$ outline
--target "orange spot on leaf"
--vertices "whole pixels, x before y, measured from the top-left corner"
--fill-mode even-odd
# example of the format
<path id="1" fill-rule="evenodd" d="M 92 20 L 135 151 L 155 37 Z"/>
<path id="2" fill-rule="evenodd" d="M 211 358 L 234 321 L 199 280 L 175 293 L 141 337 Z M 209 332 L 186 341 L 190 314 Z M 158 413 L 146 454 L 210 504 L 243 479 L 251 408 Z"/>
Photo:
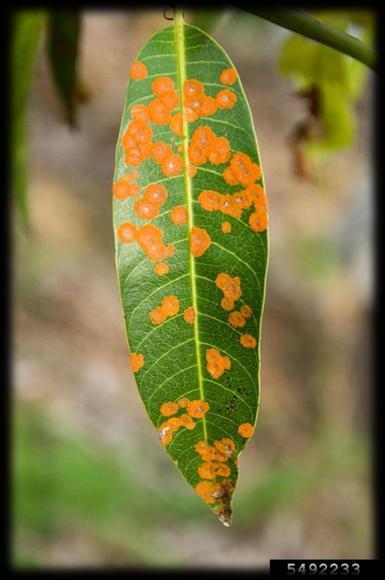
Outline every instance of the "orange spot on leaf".
<path id="1" fill-rule="evenodd" d="M 202 400 L 193 400 L 188 403 L 187 410 L 188 414 L 192 417 L 197 418 L 203 418 L 208 411 L 209 409 L 209 404 L 206 402 Z"/>
<path id="2" fill-rule="evenodd" d="M 234 311 L 229 314 L 228 319 L 229 324 L 236 328 L 240 328 L 246 325 L 246 321 L 244 317 L 240 312 Z"/>
<path id="3" fill-rule="evenodd" d="M 268 225 L 268 218 L 265 206 L 261 208 L 254 212 L 249 216 L 249 224 L 251 229 L 256 233 L 260 233 L 266 230 Z"/>
<path id="4" fill-rule="evenodd" d="M 187 210 L 185 206 L 179 205 L 181 206 L 176 206 L 172 208 L 170 215 L 172 221 L 175 225 L 179 225 L 186 224 L 188 220 L 188 215 Z"/>
<path id="5" fill-rule="evenodd" d="M 137 372 L 143 367 L 144 363 L 144 359 L 143 354 L 137 354 L 131 353 L 130 356 L 131 367 L 133 372 L 135 373 Z"/>
<path id="6" fill-rule="evenodd" d="M 246 305 L 242 305 L 242 306 L 240 309 L 241 314 L 246 318 L 250 318 L 252 315 L 252 310 L 249 306 L 245 304 Z"/>
<path id="7" fill-rule="evenodd" d="M 122 222 L 117 229 L 116 234 L 119 240 L 123 243 L 130 243 L 134 241 L 136 236 L 137 231 L 137 227 L 135 224 L 127 222 Z"/>
<path id="8" fill-rule="evenodd" d="M 147 108 L 145 104 L 137 103 L 133 105 L 132 105 L 130 110 L 130 114 L 132 118 L 143 122 L 147 122 L 149 120 L 149 116 Z"/>
<path id="9" fill-rule="evenodd" d="M 254 430 L 253 426 L 249 423 L 244 423 L 238 426 L 238 432 L 242 437 L 247 438 L 251 437 L 253 434 Z"/>
<path id="10" fill-rule="evenodd" d="M 204 480 L 199 483 L 195 487 L 195 491 L 201 498 L 205 503 L 209 504 L 213 504 L 217 502 L 217 498 L 221 491 L 221 488 L 219 484 L 215 484 L 209 481 Z"/>
<path id="11" fill-rule="evenodd" d="M 116 199 L 121 200 L 131 196 L 137 196 L 140 192 L 140 188 L 138 184 L 132 183 L 132 179 L 134 179 L 133 175 L 134 171 L 131 174 L 123 176 L 116 182 L 113 185 L 112 192 L 113 190 L 113 195 Z"/>
<path id="12" fill-rule="evenodd" d="M 227 356 L 222 355 L 217 348 L 211 348 L 206 351 L 207 370 L 212 377 L 216 379 L 223 375 L 223 373 L 231 368 L 231 359 Z"/>
<path id="13" fill-rule="evenodd" d="M 160 96 L 166 93 L 175 91 L 175 84 L 172 78 L 163 76 L 162 76 L 155 79 L 152 83 L 152 90 L 155 95 Z"/>
<path id="14" fill-rule="evenodd" d="M 183 161 L 181 157 L 175 154 L 171 153 L 162 163 L 161 167 L 163 174 L 168 177 L 177 175 L 181 173 L 183 169 Z"/>
<path id="15" fill-rule="evenodd" d="M 257 340 L 252 335 L 248 334 L 242 334 L 240 338 L 240 342 L 243 347 L 248 348 L 255 348 L 257 344 Z"/>
<path id="16" fill-rule="evenodd" d="M 222 290 L 224 297 L 221 302 L 221 306 L 227 311 L 232 310 L 236 301 L 240 298 L 242 294 L 240 282 L 240 278 L 236 276 L 232 277 L 226 273 L 219 273 L 215 281 L 216 286 Z"/>
<path id="17" fill-rule="evenodd" d="M 154 261 L 160 261 L 165 258 L 173 255 L 173 245 L 163 245 L 163 233 L 161 229 L 151 224 L 146 224 L 137 231 L 136 238 L 137 242 L 149 258 Z"/>
<path id="18" fill-rule="evenodd" d="M 182 426 L 189 430 L 193 430 L 196 426 L 196 424 L 193 420 L 191 416 L 185 413 L 179 416 L 179 419 Z"/>
<path id="19" fill-rule="evenodd" d="M 161 404 L 160 409 L 160 413 L 164 416 L 168 417 L 174 415 L 178 412 L 178 406 L 176 403 L 172 402 L 165 402 Z"/>
<path id="20" fill-rule="evenodd" d="M 194 324 L 195 320 L 195 311 L 193 307 L 192 306 L 188 308 L 187 308 L 183 315 L 184 321 L 190 324 Z"/>
<path id="21" fill-rule="evenodd" d="M 169 271 L 169 266 L 165 263 L 160 262 L 162 263 L 157 263 L 154 267 L 154 271 L 158 276 L 162 276 L 167 274 Z"/>
<path id="22" fill-rule="evenodd" d="M 220 82 L 226 84 L 233 85 L 237 78 L 237 73 L 235 69 L 233 68 L 228 68 L 224 70 L 223 70 L 220 75 Z"/>
<path id="23" fill-rule="evenodd" d="M 151 155 L 154 161 L 159 164 L 163 163 L 172 153 L 172 149 L 170 145 L 160 141 L 152 144 L 151 149 Z"/>
<path id="24" fill-rule="evenodd" d="M 219 91 L 216 96 L 216 100 L 219 108 L 224 109 L 232 109 L 236 103 L 237 101 L 237 97 L 235 93 L 229 89 L 224 89 L 220 91 Z"/>
<path id="25" fill-rule="evenodd" d="M 135 80 L 139 80 L 143 79 L 147 77 L 147 68 L 145 64 L 139 61 L 135 61 L 132 65 L 130 70 L 130 74 L 131 78 Z"/>
<path id="26" fill-rule="evenodd" d="M 156 217 L 159 213 L 159 206 L 152 202 L 145 199 L 140 199 L 135 201 L 134 206 L 134 211 L 138 217 L 145 219 L 152 219 Z"/>
<path id="27" fill-rule="evenodd" d="M 168 124 L 171 118 L 170 111 L 166 105 L 158 98 L 151 100 L 148 105 L 148 109 L 149 117 L 152 123 L 160 125 Z"/>
<path id="28" fill-rule="evenodd" d="M 191 230 L 190 237 L 190 248 L 193 256 L 198 257 L 202 256 L 207 250 L 211 244 L 211 238 L 209 234 L 202 228 L 194 226 Z"/>
<path id="29" fill-rule="evenodd" d="M 222 232 L 226 234 L 229 233 L 231 233 L 232 229 L 232 227 L 230 223 L 226 221 L 224 222 L 222 222 L 221 227 Z"/>

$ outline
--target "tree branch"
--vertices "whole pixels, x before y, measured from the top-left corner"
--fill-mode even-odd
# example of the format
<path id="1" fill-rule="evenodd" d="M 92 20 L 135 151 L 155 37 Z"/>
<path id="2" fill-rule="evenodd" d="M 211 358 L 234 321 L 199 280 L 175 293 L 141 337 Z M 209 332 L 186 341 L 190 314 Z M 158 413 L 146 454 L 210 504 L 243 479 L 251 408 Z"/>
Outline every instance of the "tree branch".
<path id="1" fill-rule="evenodd" d="M 376 70 L 377 64 L 376 52 L 372 47 L 352 36 L 337 29 L 323 23 L 304 11 L 300 10 L 260 10 L 252 8 L 241 8 L 253 14 L 314 40 L 339 51 L 363 63 L 374 70 Z"/>

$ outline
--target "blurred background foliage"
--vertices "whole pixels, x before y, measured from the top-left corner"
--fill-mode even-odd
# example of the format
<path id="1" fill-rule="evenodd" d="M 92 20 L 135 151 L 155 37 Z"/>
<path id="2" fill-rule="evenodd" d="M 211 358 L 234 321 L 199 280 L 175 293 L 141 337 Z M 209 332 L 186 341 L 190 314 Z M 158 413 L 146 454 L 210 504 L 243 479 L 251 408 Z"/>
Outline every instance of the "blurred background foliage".
<path id="1" fill-rule="evenodd" d="M 186 20 L 211 32 L 230 54 L 240 72 L 253 114 L 264 166 L 270 207 L 270 264 L 263 330 L 261 410 L 255 436 L 242 456 L 240 484 L 235 499 L 233 528 L 221 528 L 169 463 L 144 412 L 130 369 L 114 266 L 110 195 L 114 154 L 130 63 L 149 36 L 166 24 L 161 11 L 18 11 L 13 14 L 11 100 L 14 271 L 13 338 L 14 344 L 13 467 L 13 562 L 16 567 L 130 566 L 241 567 L 267 566 L 269 558 L 371 558 L 372 538 L 370 417 L 372 282 L 371 244 L 372 234 L 372 76 L 359 62 L 240 10 L 185 12 Z M 367 11 L 318 12 L 316 16 L 372 42 L 373 16 Z"/>

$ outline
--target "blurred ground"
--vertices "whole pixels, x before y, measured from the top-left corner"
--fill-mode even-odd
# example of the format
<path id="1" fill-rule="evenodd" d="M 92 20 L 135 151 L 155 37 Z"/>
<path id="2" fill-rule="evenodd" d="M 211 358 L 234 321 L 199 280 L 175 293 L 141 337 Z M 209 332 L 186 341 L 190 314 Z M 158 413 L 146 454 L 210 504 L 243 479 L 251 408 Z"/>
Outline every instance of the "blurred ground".
<path id="1" fill-rule="evenodd" d="M 241 458 L 241 479 L 234 501 L 234 525 L 223 529 L 181 478 L 162 450 L 142 406 L 130 370 L 114 266 L 110 191 L 115 147 L 129 66 L 142 44 L 165 23 L 161 12 L 85 12 L 81 64 L 82 78 L 92 94 L 89 102 L 80 107 L 79 130 L 70 130 L 60 120 L 61 113 L 42 51 L 30 103 L 30 208 L 32 231 L 29 239 L 15 219 L 14 278 L 14 561 L 18 567 L 124 566 L 245 567 L 267 566 L 269 558 L 371 558 L 372 546 L 370 416 L 371 217 L 372 205 L 371 160 L 371 90 L 369 84 L 359 110 L 358 138 L 355 147 L 337 154 L 317 167 L 310 182 L 295 178 L 286 137 L 304 113 L 289 81 L 278 74 L 276 64 L 284 32 L 271 24 L 258 25 L 249 18 L 225 21 L 215 34 L 237 64 L 254 115 L 270 203 L 270 266 L 263 328 L 261 408 L 255 436 Z"/>

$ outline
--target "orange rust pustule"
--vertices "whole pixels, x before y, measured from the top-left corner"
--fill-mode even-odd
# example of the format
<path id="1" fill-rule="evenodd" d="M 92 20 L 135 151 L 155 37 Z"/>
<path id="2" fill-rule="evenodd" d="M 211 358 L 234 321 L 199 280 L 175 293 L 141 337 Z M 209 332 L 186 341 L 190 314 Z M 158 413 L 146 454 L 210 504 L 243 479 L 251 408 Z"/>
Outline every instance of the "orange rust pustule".
<path id="1" fill-rule="evenodd" d="M 212 462 L 210 461 L 223 462 L 228 462 L 229 456 L 222 453 L 217 449 L 214 446 L 210 445 L 204 441 L 199 441 L 194 447 L 196 451 L 200 456 L 203 461 Z"/>
<path id="2" fill-rule="evenodd" d="M 162 416 L 168 417 L 174 415 L 178 412 L 178 404 L 174 402 L 163 402 L 160 407 L 160 412 Z"/>
<path id="3" fill-rule="evenodd" d="M 179 104 L 179 98 L 178 94 L 174 91 L 169 91 L 164 93 L 159 97 L 163 104 L 171 111 L 176 108 Z"/>
<path id="4" fill-rule="evenodd" d="M 195 491 L 201 498 L 204 502 L 208 504 L 213 504 L 218 502 L 216 498 L 219 493 L 220 495 L 221 488 L 219 484 L 216 484 L 205 480 L 198 483 L 195 487 Z"/>
<path id="5" fill-rule="evenodd" d="M 149 313 L 150 318 L 154 324 L 160 324 L 169 318 L 175 315 L 179 312 L 179 306 L 180 308 L 179 299 L 175 296 L 169 295 L 164 297 L 161 306 L 157 307 Z"/>
<path id="6" fill-rule="evenodd" d="M 235 105 L 237 101 L 237 97 L 235 93 L 229 89 L 223 89 L 217 93 L 216 98 L 217 106 L 221 109 L 226 109 L 224 110 L 232 109 Z"/>
<path id="7" fill-rule="evenodd" d="M 226 221 L 224 221 L 223 223 L 222 221 L 221 228 L 222 232 L 226 234 L 231 233 L 232 229 L 232 227 L 230 223 Z"/>
<path id="8" fill-rule="evenodd" d="M 210 407 L 208 402 L 201 400 L 194 400 L 189 402 L 187 407 L 187 411 L 190 416 L 194 418 L 204 418 Z"/>
<path id="9" fill-rule="evenodd" d="M 250 318 L 252 315 L 252 311 L 251 307 L 245 304 L 244 303 L 240 309 L 241 314 L 246 318 Z"/>
<path id="10" fill-rule="evenodd" d="M 188 213 L 186 207 L 182 205 L 178 205 L 180 206 L 174 206 L 171 211 L 170 216 L 172 221 L 174 225 L 182 225 L 187 223 L 188 219 Z"/>
<path id="11" fill-rule="evenodd" d="M 169 267 L 166 263 L 160 262 L 158 263 L 156 263 L 154 267 L 154 271 L 156 275 L 161 276 L 166 275 L 169 271 Z"/>
<path id="12" fill-rule="evenodd" d="M 249 225 L 252 230 L 257 233 L 260 233 L 266 230 L 268 226 L 268 217 L 266 207 L 263 206 L 249 216 Z"/>
<path id="13" fill-rule="evenodd" d="M 168 445 L 172 440 L 173 436 L 173 432 L 170 425 L 167 424 L 167 422 L 161 426 L 158 430 L 158 433 L 159 439 L 162 445 Z"/>
<path id="14" fill-rule="evenodd" d="M 161 164 L 172 154 L 172 149 L 170 145 L 166 143 L 161 141 L 157 141 L 151 145 L 151 157 L 156 163 Z"/>
<path id="15" fill-rule="evenodd" d="M 241 313 L 242 312 L 234 311 L 230 313 L 228 317 L 228 321 L 230 325 L 236 328 L 241 328 L 245 326 L 246 322 L 245 318 L 244 317 Z"/>
<path id="16" fill-rule="evenodd" d="M 143 354 L 138 354 L 132 353 L 131 352 L 130 357 L 131 368 L 134 373 L 138 372 L 143 366 L 144 364 L 144 359 Z"/>
<path id="17" fill-rule="evenodd" d="M 123 243 L 130 243 L 134 241 L 138 230 L 136 225 L 132 223 L 126 222 L 122 222 L 117 229 L 116 234 L 119 240 Z"/>
<path id="18" fill-rule="evenodd" d="M 241 152 L 235 152 L 231 158 L 229 166 L 224 170 L 223 176 L 226 182 L 231 185 L 241 184 L 247 187 L 251 185 L 256 181 L 261 178 L 261 170 L 259 165 L 253 162 L 249 156 Z"/>
<path id="19" fill-rule="evenodd" d="M 175 91 L 175 85 L 174 80 L 170 77 L 162 76 L 156 78 L 152 83 L 152 89 L 153 93 L 160 97 L 166 93 Z"/>
<path id="20" fill-rule="evenodd" d="M 150 156 L 151 150 L 151 141 L 153 133 L 151 128 L 143 120 L 133 119 L 127 127 L 122 137 L 121 143 L 125 153 L 125 163 L 128 165 L 138 166 L 146 159 Z"/>
<path id="21" fill-rule="evenodd" d="M 240 282 L 240 278 L 236 276 L 232 277 L 226 273 L 219 273 L 215 281 L 216 286 L 222 290 L 224 297 L 221 302 L 221 306 L 227 311 L 232 310 L 236 301 L 239 300 L 242 294 Z"/>
<path id="22" fill-rule="evenodd" d="M 172 256 L 174 252 L 174 248 L 171 244 L 166 246 L 163 242 L 163 233 L 161 229 L 152 224 L 145 224 L 136 232 L 136 240 L 139 245 L 146 254 L 148 258 L 154 261 L 159 261 Z"/>
<path id="23" fill-rule="evenodd" d="M 171 131 L 177 135 L 179 136 L 183 136 L 183 117 L 181 113 L 177 111 L 171 118 L 169 123 Z"/>
<path id="24" fill-rule="evenodd" d="M 218 137 L 211 128 L 205 125 L 200 125 L 194 132 L 191 138 L 191 142 L 189 146 L 188 153 L 190 162 L 196 165 L 201 165 L 209 161 L 214 165 L 226 163 L 230 159 L 231 151 L 229 141 L 224 137 Z"/>
<path id="25" fill-rule="evenodd" d="M 182 426 L 186 428 L 187 430 L 191 430 L 195 429 L 196 425 L 191 416 L 186 413 L 184 413 L 179 416 L 179 420 L 180 420 Z"/>
<path id="26" fill-rule="evenodd" d="M 182 397 L 178 402 L 179 407 L 184 409 L 187 408 L 189 401 L 190 400 L 186 397 Z"/>
<path id="27" fill-rule="evenodd" d="M 234 84 L 237 79 L 237 73 L 235 69 L 233 68 L 228 68 L 224 70 L 221 73 L 219 78 L 221 83 L 230 85 Z"/>
<path id="28" fill-rule="evenodd" d="M 238 426 L 238 432 L 242 437 L 247 438 L 248 438 L 252 436 L 254 432 L 254 430 L 253 426 L 249 423 L 244 423 Z"/>
<path id="29" fill-rule="evenodd" d="M 147 105 L 149 117 L 150 121 L 154 124 L 160 125 L 164 125 L 169 123 L 171 119 L 170 109 L 164 104 L 160 98 L 156 98 L 151 101 Z"/>
<path id="30" fill-rule="evenodd" d="M 158 184 L 151 184 L 147 186 L 144 194 L 144 198 L 161 207 L 167 200 L 168 196 L 168 192 L 165 186 Z"/>
<path id="31" fill-rule="evenodd" d="M 196 316 L 195 312 L 194 307 L 190 306 L 192 307 L 187 308 L 183 315 L 184 320 L 189 324 L 194 324 Z"/>
<path id="32" fill-rule="evenodd" d="M 207 231 L 199 227 L 193 226 L 190 233 L 190 246 L 191 252 L 194 257 L 199 257 L 203 255 L 207 251 L 211 244 L 211 238 Z"/>
<path id="33" fill-rule="evenodd" d="M 234 441 L 232 439 L 228 438 L 222 438 L 224 439 L 213 441 L 213 445 L 220 453 L 229 458 L 236 450 L 236 445 Z"/>
<path id="34" fill-rule="evenodd" d="M 183 159 L 179 156 L 173 153 L 172 153 L 161 163 L 161 169 L 164 175 L 168 177 L 179 175 L 183 169 Z"/>
<path id="35" fill-rule="evenodd" d="M 140 218 L 149 220 L 154 218 L 158 216 L 159 212 L 159 206 L 144 198 L 136 200 L 133 207 L 135 214 Z"/>
<path id="36" fill-rule="evenodd" d="M 202 479 L 211 480 L 219 476 L 226 476 L 230 475 L 230 468 L 226 464 L 222 463 L 210 463 L 206 462 L 197 467 L 198 474 Z"/>
<path id="37" fill-rule="evenodd" d="M 134 119 L 144 122 L 145 122 L 149 121 L 149 117 L 148 110 L 146 105 L 142 103 L 136 103 L 131 106 L 130 111 L 131 118 Z"/>
<path id="38" fill-rule="evenodd" d="M 207 369 L 209 373 L 214 379 L 218 379 L 225 371 L 231 369 L 231 359 L 227 356 L 221 355 L 218 349 L 214 348 L 206 350 Z"/>
<path id="39" fill-rule="evenodd" d="M 137 174 L 136 170 L 127 175 L 122 176 L 118 181 L 114 183 L 112 189 L 113 195 L 115 199 L 120 200 L 133 196 L 137 196 L 140 192 L 140 188 L 138 184 L 132 182 L 136 177 L 133 176 Z"/>
<path id="40" fill-rule="evenodd" d="M 138 61 L 134 61 L 130 69 L 130 77 L 135 80 L 139 80 L 143 79 L 147 77 L 147 69 L 146 65 L 142 62 Z"/>
<path id="41" fill-rule="evenodd" d="M 255 348 L 257 344 L 257 340 L 252 335 L 248 334 L 242 334 L 240 338 L 240 342 L 243 347 L 246 348 Z"/>
<path id="42" fill-rule="evenodd" d="M 203 209 L 206 211 L 218 211 L 235 218 L 240 218 L 242 214 L 243 209 L 247 208 L 250 204 L 246 197 L 244 192 L 242 191 L 235 194 L 221 194 L 214 190 L 203 190 L 198 197 L 198 201 Z M 231 232 L 231 226 L 229 223 L 230 229 Z M 227 230 L 228 226 L 226 226 Z"/>

